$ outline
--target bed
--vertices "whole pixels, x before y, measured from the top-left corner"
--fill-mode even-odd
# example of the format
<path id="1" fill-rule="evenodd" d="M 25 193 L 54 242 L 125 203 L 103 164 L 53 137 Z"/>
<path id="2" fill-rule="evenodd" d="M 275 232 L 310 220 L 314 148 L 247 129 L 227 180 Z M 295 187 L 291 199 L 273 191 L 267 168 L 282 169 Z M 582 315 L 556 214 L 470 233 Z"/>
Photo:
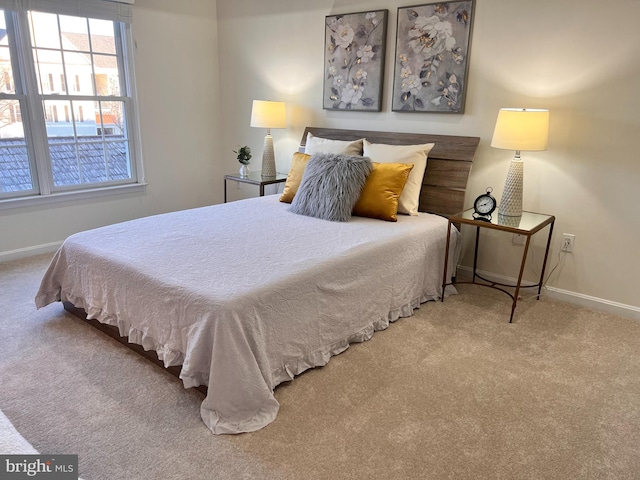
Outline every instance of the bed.
<path id="1" fill-rule="evenodd" d="M 250 432 L 262 428 L 275 420 L 279 406 L 273 392 L 277 385 L 310 368 L 323 365 L 355 342 L 362 342 L 400 317 L 407 317 L 422 303 L 440 297 L 448 214 L 462 210 L 466 183 L 479 138 L 306 128 L 301 144 L 303 151 L 308 132 L 319 138 L 343 141 L 365 138 L 374 143 L 403 145 L 433 142 L 420 192 L 420 215 L 398 215 L 397 223 L 355 216 L 348 222 L 331 222 L 293 213 L 275 195 L 148 217 L 74 234 L 61 245 L 44 276 L 35 300 L 38 308 L 61 300 L 67 309 L 119 335 L 179 376 L 186 387 L 207 387 L 200 413 L 205 424 L 215 434 Z M 457 242 L 457 230 L 450 240 Z"/>

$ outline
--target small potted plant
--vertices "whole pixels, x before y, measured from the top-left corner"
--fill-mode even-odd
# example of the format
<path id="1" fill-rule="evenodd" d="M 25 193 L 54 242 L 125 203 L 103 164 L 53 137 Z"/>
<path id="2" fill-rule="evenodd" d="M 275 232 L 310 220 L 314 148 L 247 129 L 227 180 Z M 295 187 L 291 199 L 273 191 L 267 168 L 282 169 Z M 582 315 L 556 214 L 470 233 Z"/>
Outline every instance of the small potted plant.
<path id="1" fill-rule="evenodd" d="M 238 148 L 238 150 L 232 151 L 237 154 L 237 160 L 242 164 L 239 171 L 242 177 L 246 177 L 249 175 L 250 171 L 248 166 L 250 162 L 251 156 L 252 158 L 250 146 L 243 146 Z"/>

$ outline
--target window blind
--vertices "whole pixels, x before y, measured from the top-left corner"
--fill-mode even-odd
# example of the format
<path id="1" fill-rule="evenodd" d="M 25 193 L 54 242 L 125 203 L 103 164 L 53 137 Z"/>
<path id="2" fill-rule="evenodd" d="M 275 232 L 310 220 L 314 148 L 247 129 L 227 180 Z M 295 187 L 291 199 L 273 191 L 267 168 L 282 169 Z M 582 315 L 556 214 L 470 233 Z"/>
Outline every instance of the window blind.
<path id="1" fill-rule="evenodd" d="M 0 0 L 0 9 L 15 11 L 33 10 L 37 11 L 67 15 L 117 21 L 128 23 L 132 23 L 132 9 L 131 5 L 136 0 L 123 0 L 119 1 L 109 0 Z"/>

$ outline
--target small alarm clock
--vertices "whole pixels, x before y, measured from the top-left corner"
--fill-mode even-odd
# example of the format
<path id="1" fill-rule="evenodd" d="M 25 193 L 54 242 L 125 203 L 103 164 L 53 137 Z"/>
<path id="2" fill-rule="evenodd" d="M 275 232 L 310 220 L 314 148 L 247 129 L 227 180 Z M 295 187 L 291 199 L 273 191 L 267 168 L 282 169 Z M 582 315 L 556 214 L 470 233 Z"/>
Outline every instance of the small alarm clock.
<path id="1" fill-rule="evenodd" d="M 475 200 L 473 205 L 474 213 L 473 215 L 475 219 L 490 220 L 492 214 L 495 210 L 497 206 L 497 202 L 495 198 L 491 195 L 492 187 L 488 187 L 486 190 L 486 193 L 479 195 Z"/>

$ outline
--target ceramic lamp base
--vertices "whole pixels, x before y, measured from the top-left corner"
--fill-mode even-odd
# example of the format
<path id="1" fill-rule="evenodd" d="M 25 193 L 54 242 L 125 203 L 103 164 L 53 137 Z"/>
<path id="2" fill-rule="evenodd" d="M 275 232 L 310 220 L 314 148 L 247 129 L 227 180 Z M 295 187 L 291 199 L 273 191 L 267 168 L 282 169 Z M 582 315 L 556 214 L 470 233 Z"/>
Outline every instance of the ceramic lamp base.
<path id="1" fill-rule="evenodd" d="M 269 133 L 265 137 L 264 143 L 262 163 L 262 169 L 261 176 L 264 178 L 272 178 L 276 176 L 276 170 L 274 150 L 273 143 L 273 138 Z"/>
<path id="2" fill-rule="evenodd" d="M 522 213 L 523 179 L 523 161 L 517 156 L 512 159 L 505 183 L 504 188 L 499 207 L 499 215 L 506 217 L 521 217 Z"/>
<path id="3" fill-rule="evenodd" d="M 520 222 L 522 218 L 521 216 L 507 216 L 499 214 L 498 215 L 498 224 L 500 225 L 514 227 L 518 228 L 520 226 Z"/>

